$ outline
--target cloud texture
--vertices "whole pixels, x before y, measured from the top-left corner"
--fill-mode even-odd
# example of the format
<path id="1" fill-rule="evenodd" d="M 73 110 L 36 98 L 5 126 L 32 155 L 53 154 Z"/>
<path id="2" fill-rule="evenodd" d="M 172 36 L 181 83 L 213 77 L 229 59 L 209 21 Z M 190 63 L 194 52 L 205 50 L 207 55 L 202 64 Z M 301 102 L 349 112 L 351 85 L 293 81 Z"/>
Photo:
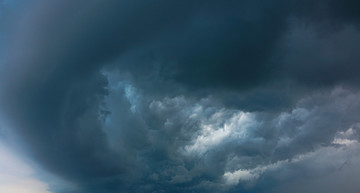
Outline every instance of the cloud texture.
<path id="1" fill-rule="evenodd" d="M 359 152 L 360 93 L 359 86 L 360 41 L 358 0 L 326 0 L 314 1 L 284 0 L 220 1 L 216 0 L 180 1 L 151 0 L 147 1 L 129 0 L 52 1 L 34 0 L 1 5 L 1 20 L 0 101 L 1 113 L 22 141 L 28 156 L 50 173 L 75 184 L 76 188 L 51 188 L 53 192 L 65 193 L 162 192 L 335 192 L 358 192 L 360 188 L 357 182 L 345 179 L 357 179 L 360 167 Z M 338 181 L 337 187 L 326 189 L 320 184 L 333 184 Z"/>

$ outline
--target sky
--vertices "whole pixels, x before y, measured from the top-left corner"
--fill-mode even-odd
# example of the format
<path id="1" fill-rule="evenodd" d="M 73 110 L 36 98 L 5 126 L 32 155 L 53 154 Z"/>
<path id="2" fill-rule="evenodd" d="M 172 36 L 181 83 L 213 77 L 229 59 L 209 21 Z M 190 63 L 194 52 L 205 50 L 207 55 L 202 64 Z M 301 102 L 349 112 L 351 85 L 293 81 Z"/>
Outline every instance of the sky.
<path id="1" fill-rule="evenodd" d="M 171 1 L 167 0 L 0 0 L 0 192 L 13 193 L 270 193 L 300 193 L 307 192 L 330 193 L 360 193 L 360 75 L 360 2 L 356 0 L 224 0 Z"/>

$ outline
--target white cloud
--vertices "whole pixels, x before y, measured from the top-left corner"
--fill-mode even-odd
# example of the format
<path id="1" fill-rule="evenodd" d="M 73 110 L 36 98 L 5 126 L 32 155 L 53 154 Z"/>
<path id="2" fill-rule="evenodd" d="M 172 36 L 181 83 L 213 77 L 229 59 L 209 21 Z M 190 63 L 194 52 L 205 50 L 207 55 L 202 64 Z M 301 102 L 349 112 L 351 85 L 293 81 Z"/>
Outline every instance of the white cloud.
<path id="1" fill-rule="evenodd" d="M 209 120 L 204 120 L 200 125 L 201 131 L 201 135 L 197 136 L 192 145 L 185 147 L 186 152 L 191 153 L 195 153 L 202 154 L 210 149 L 215 147 L 221 144 L 228 139 L 233 138 L 240 139 L 248 137 L 248 129 L 252 127 L 257 124 L 252 113 L 239 112 L 233 113 L 230 118 L 226 118 L 229 116 L 229 112 L 226 112 L 226 110 L 221 110 L 212 115 Z"/>
<path id="2" fill-rule="evenodd" d="M 226 184 L 231 185 L 235 185 L 239 183 L 239 181 L 248 181 L 257 179 L 259 176 L 259 174 L 257 173 L 255 173 L 250 170 L 241 170 L 241 169 L 234 172 L 226 172 L 224 175 L 224 179 L 225 177 Z"/>
<path id="3" fill-rule="evenodd" d="M 234 186 L 240 183 L 255 183 L 264 173 L 269 172 L 282 170 L 287 169 L 293 167 L 300 167 L 312 174 L 313 180 L 318 180 L 320 175 L 332 175 L 334 179 L 338 175 L 335 173 L 331 173 L 331 171 L 336 171 L 340 172 L 344 168 L 348 170 L 354 169 L 358 171 L 360 167 L 360 162 L 359 155 L 360 145 L 359 141 L 346 139 L 344 137 L 343 139 L 335 138 L 333 142 L 344 142 L 335 144 L 345 145 L 341 147 L 322 147 L 313 152 L 309 152 L 304 154 L 301 154 L 290 160 L 288 159 L 279 161 L 275 163 L 266 165 L 261 165 L 251 169 L 240 169 L 233 171 L 229 171 L 224 173 L 223 178 L 226 185 L 230 186 Z M 349 130 L 340 133 L 344 134 L 348 134 L 354 132 Z M 280 175 L 278 179 L 281 179 Z M 340 173 L 339 175 L 344 175 Z"/>
<path id="4" fill-rule="evenodd" d="M 257 180 L 262 174 L 266 172 L 275 170 L 290 162 L 287 160 L 283 160 L 272 164 L 259 166 L 255 168 L 251 169 L 240 169 L 233 172 L 225 172 L 223 176 L 225 181 L 226 186 L 227 185 L 236 185 L 241 182 L 253 182 Z"/>
<path id="5" fill-rule="evenodd" d="M 347 129 L 349 130 L 343 131 L 338 132 L 332 143 L 335 144 L 339 145 L 343 145 L 347 146 L 352 145 L 358 143 L 358 141 L 354 139 L 350 139 L 356 135 L 356 131 L 352 128 Z"/>

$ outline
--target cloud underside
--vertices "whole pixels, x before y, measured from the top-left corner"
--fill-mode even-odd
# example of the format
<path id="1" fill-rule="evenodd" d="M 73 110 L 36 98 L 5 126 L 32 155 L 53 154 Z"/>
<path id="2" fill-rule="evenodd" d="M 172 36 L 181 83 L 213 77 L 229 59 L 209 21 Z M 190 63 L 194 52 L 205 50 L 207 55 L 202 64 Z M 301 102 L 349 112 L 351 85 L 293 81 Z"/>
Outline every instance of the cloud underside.
<path id="1" fill-rule="evenodd" d="M 359 62 L 360 40 L 358 2 L 350 0 L 338 1 L 332 0 L 310 1 L 286 0 L 266 1 L 191 1 L 171 2 L 160 0 L 143 2 L 135 1 L 79 1 L 70 2 L 37 0 L 30 4 L 21 3 L 4 12 L 0 25 L 6 27 L 0 33 L 5 37 L 1 48 L 0 81 L 0 98 L 1 112 L 25 145 L 29 156 L 44 169 L 65 180 L 75 184 L 77 190 L 53 187 L 54 192 L 105 192 L 292 192 L 359 192 L 360 187 L 356 181 L 360 176 L 359 144 L 360 118 Z"/>

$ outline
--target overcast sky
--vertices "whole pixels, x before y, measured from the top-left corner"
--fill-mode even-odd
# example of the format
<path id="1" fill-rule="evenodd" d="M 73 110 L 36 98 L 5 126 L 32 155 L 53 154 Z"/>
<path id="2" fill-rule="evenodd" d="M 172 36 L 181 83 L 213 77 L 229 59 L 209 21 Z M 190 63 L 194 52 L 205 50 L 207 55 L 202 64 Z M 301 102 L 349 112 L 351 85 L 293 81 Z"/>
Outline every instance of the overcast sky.
<path id="1" fill-rule="evenodd" d="M 0 192 L 19 193 L 233 193 L 300 193 L 307 192 L 330 193 L 360 193 L 360 188 L 360 58 L 360 0 L 190 0 L 175 1 L 165 0 L 6 0 L 0 1 Z"/>

